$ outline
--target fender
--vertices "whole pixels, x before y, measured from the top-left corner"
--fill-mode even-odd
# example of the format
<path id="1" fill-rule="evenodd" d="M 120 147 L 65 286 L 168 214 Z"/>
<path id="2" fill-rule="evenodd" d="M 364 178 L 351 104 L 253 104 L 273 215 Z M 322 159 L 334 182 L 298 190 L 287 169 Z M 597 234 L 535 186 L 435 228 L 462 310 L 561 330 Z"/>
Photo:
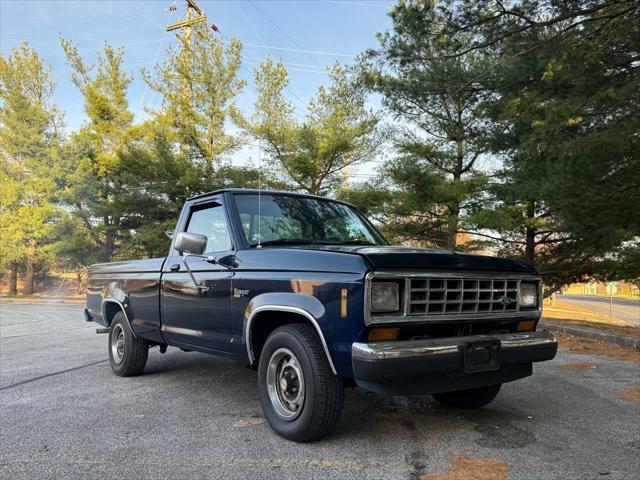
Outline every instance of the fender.
<path id="1" fill-rule="evenodd" d="M 106 324 L 107 322 L 107 317 L 106 315 L 105 306 L 110 303 L 115 304 L 120 308 L 124 315 L 130 330 L 133 336 L 138 337 L 133 329 L 128 315 L 125 307 L 123 303 L 113 298 L 106 298 L 102 301 L 101 308 L 101 314 Z"/>
<path id="2" fill-rule="evenodd" d="M 295 293 L 274 293 L 259 294 L 250 301 L 245 311 L 243 325 L 243 338 L 245 342 L 248 357 L 250 364 L 254 364 L 255 360 L 252 349 L 251 326 L 254 319 L 257 314 L 264 311 L 281 311 L 299 314 L 305 317 L 309 320 L 316 330 L 320 339 L 332 372 L 337 375 L 335 367 L 323 333 L 320 327 L 320 323 L 326 322 L 326 312 L 324 306 L 319 300 L 314 297 L 308 295 Z"/>

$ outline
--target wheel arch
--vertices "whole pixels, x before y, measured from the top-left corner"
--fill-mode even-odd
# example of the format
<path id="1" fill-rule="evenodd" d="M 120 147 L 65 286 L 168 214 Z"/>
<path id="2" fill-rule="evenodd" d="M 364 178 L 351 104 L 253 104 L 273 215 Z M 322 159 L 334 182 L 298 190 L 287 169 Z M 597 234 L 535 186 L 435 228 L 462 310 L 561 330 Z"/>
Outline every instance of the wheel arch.
<path id="1" fill-rule="evenodd" d="M 138 337 L 133 329 L 128 315 L 125 307 L 123 303 L 118 300 L 111 298 L 106 298 L 102 301 L 101 308 L 101 313 L 107 327 L 109 327 L 114 317 L 118 312 L 122 312 L 128 325 L 130 330 L 134 337 Z"/>
<path id="2" fill-rule="evenodd" d="M 243 328 L 243 337 L 246 347 L 249 364 L 254 366 L 258 356 L 255 348 L 261 348 L 261 344 L 272 331 L 281 326 L 290 323 L 304 323 L 311 324 L 317 333 L 332 371 L 337 376 L 337 371 L 334 365 L 332 357 L 319 322 L 325 318 L 325 308 L 316 298 L 307 295 L 295 294 L 280 294 L 265 294 L 255 297 L 249 304 L 245 312 Z"/>

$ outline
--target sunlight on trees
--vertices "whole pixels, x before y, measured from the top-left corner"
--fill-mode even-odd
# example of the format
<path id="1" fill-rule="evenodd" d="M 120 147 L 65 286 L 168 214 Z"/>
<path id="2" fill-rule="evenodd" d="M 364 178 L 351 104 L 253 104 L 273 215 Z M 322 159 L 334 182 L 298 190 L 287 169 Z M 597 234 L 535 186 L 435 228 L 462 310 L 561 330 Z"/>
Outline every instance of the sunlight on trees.
<path id="1" fill-rule="evenodd" d="M 240 111 L 236 103 L 247 83 L 241 76 L 243 48 L 239 39 L 223 40 L 204 23 L 197 26 L 150 71 L 140 72 L 149 87 L 160 96 L 160 104 L 146 109 L 146 118 L 137 120 L 127 98 L 133 77 L 123 69 L 125 50 L 106 44 L 94 66 L 86 61 L 73 43 L 61 38 L 71 80 L 82 96 L 86 120 L 77 131 L 68 131 L 53 98 L 56 86 L 51 71 L 36 52 L 23 42 L 0 59 L 0 268 L 10 294 L 17 294 L 19 277 L 24 281 L 23 293 L 31 294 L 50 269 L 74 271 L 81 285 L 87 265 L 100 261 L 164 255 L 182 203 L 190 196 L 224 187 L 282 188 L 351 200 L 376 221 L 393 242 L 503 255 L 535 265 L 543 274 L 548 294 L 575 280 L 640 279 L 640 153 L 639 7 L 633 0 L 606 2 L 533 0 L 525 2 L 403 0 L 390 10 L 392 30 L 378 34 L 378 47 L 363 53 L 354 66 L 331 65 L 327 83 L 318 89 L 301 118 L 285 96 L 291 78 L 281 60 L 268 58 L 254 70 L 252 82 L 258 95 L 251 111 Z M 374 159 L 380 164 L 375 177 L 366 182 L 344 182 L 343 172 Z M 245 146 L 256 152 L 259 143 L 265 166 L 231 164 L 233 154 Z M 371 96 L 381 100 L 382 111 L 371 110 Z"/>
<path id="2" fill-rule="evenodd" d="M 354 83 L 345 69 L 336 63 L 329 71 L 330 84 L 327 88 L 321 87 L 309 104 L 308 113 L 303 120 L 296 119 L 292 105 L 283 98 L 283 91 L 289 81 L 284 65 L 269 58 L 255 72 L 255 82 L 258 93 L 254 115 L 241 123 L 251 134 L 260 140 L 272 165 L 281 168 L 298 189 L 315 194 L 326 194 L 336 190 L 342 181 L 342 170 L 374 157 L 377 149 L 383 143 L 384 137 L 378 126 L 379 118 L 367 109 L 365 91 Z"/>
<path id="3" fill-rule="evenodd" d="M 51 262 L 50 247 L 56 219 L 60 213 L 53 200 L 58 190 L 55 180 L 56 164 L 60 159 L 60 130 L 62 123 L 61 114 L 51 101 L 55 86 L 50 69 L 46 68 L 38 54 L 25 43 L 13 49 L 8 58 L 0 56 L 0 98 L 2 106 L 0 110 L 0 212 L 0 266 L 9 268 L 9 292 L 16 294 L 17 274 L 19 269 L 24 269 L 24 294 L 31 294 L 34 290 L 34 276 L 37 265 Z"/>

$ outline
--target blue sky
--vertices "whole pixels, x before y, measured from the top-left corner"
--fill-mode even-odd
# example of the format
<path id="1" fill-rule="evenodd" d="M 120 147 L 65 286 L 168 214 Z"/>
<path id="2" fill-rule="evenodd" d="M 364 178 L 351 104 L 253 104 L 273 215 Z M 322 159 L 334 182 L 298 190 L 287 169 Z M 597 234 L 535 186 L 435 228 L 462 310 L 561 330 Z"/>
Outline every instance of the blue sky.
<path id="1" fill-rule="evenodd" d="M 140 74 L 141 66 L 149 68 L 177 43 L 173 33 L 165 33 L 166 24 L 184 18 L 185 0 L 156 0 L 132 1 L 0 0 L 0 49 L 5 56 L 13 47 L 25 39 L 51 67 L 58 84 L 56 102 L 64 110 L 68 127 L 73 130 L 82 124 L 84 116 L 81 96 L 69 80 L 69 72 L 59 41 L 59 35 L 75 42 L 86 61 L 94 62 L 105 41 L 115 46 L 125 46 L 125 68 L 134 78 L 129 91 L 129 102 L 133 111 L 142 116 L 142 105 L 158 106 L 159 98 L 146 88 Z M 386 0 L 198 0 L 210 23 L 215 23 L 226 37 L 238 37 L 245 45 L 245 65 L 240 74 L 251 83 L 252 62 L 260 62 L 269 55 L 282 59 L 289 70 L 291 85 L 286 95 L 300 113 L 317 88 L 328 81 L 324 68 L 337 60 L 349 64 L 361 51 L 378 45 L 374 35 L 391 27 L 387 12 L 393 2 Z M 252 102 L 251 85 L 239 97 L 238 104 L 244 111 L 250 111 Z M 256 156 L 250 149 L 235 155 L 234 162 L 243 162 Z M 375 165 L 367 165 L 353 172 L 355 176 L 368 177 Z M 175 3 L 179 9 L 171 14 L 169 6 Z"/>

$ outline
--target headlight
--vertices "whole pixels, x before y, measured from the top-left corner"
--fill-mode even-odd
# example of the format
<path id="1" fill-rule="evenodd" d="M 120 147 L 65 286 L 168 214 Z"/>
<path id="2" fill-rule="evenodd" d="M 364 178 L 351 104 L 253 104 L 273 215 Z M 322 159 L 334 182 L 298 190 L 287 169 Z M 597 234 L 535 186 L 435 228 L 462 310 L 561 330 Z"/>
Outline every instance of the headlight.
<path id="1" fill-rule="evenodd" d="M 537 285 L 533 283 L 521 283 L 520 288 L 520 307 L 533 307 L 537 306 L 538 300 Z"/>
<path id="2" fill-rule="evenodd" d="M 399 298 L 399 284 L 396 282 L 373 282 L 371 289 L 371 312 L 395 312 L 400 309 Z"/>

